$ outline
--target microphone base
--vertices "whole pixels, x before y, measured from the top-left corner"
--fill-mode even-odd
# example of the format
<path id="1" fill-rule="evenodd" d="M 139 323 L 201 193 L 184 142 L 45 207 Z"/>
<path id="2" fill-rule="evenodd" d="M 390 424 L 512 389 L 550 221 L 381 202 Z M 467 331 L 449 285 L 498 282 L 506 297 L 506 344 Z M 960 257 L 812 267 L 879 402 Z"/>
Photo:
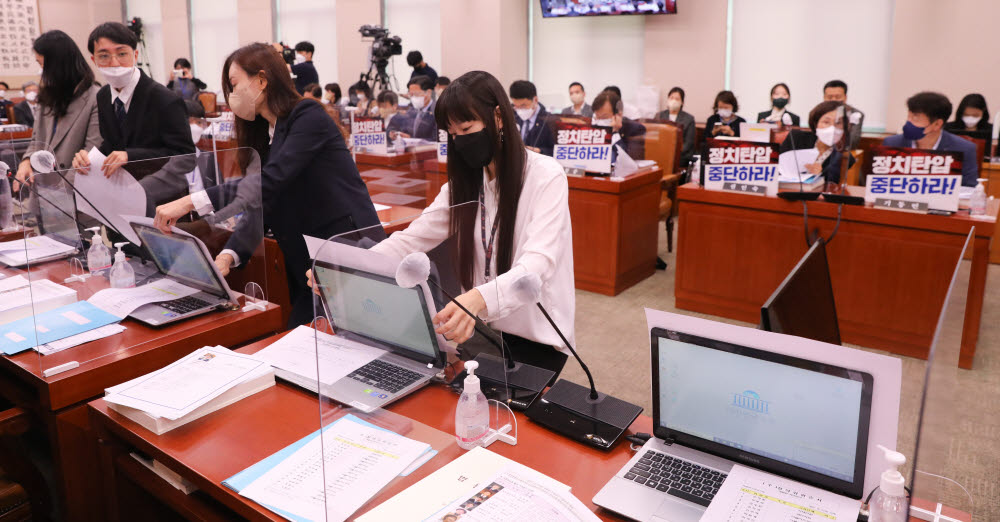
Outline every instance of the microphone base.
<path id="1" fill-rule="evenodd" d="M 819 192 L 807 192 L 787 191 L 782 192 L 778 192 L 776 196 L 787 201 L 814 201 L 818 199 L 821 193 Z"/>
<path id="2" fill-rule="evenodd" d="M 489 354 L 481 353 L 473 359 L 480 364 L 475 373 L 480 378 L 482 391 L 487 398 L 507 404 L 512 410 L 523 411 L 533 404 L 555 375 L 553 371 L 521 363 L 515 363 L 514 369 L 507 369 L 505 359 Z"/>
<path id="3" fill-rule="evenodd" d="M 865 204 L 864 198 L 859 196 L 854 196 L 843 194 L 823 193 L 823 199 L 828 202 L 836 204 L 854 205 L 861 206 Z"/>
<path id="4" fill-rule="evenodd" d="M 527 417 L 551 430 L 587 445 L 604 450 L 611 450 L 624 432 L 642 412 L 644 408 L 598 392 L 599 398 L 595 400 L 590 399 L 590 388 L 564 380 L 559 380 L 537 401 L 525 413 Z"/>

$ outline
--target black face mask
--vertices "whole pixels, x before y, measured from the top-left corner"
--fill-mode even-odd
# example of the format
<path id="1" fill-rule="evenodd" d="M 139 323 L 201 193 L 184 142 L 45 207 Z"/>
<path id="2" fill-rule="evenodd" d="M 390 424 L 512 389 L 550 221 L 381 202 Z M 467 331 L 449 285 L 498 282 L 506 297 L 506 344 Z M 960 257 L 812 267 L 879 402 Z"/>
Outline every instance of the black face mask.
<path id="1" fill-rule="evenodd" d="M 494 145 L 486 129 L 477 132 L 461 135 L 456 135 L 453 139 L 455 151 L 464 161 L 474 168 L 484 168 L 492 161 L 494 152 Z"/>
<path id="2" fill-rule="evenodd" d="M 789 100 L 789 98 L 779 97 L 777 98 L 773 98 L 772 101 L 773 106 L 778 109 L 784 109 L 787 104 Z"/>

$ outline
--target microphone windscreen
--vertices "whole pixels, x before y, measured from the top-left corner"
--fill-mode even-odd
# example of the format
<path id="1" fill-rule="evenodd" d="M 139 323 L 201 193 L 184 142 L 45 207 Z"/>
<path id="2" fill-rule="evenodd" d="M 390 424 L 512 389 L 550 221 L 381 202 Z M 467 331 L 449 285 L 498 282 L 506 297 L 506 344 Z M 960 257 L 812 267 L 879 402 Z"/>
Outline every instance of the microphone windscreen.
<path id="1" fill-rule="evenodd" d="M 426 281 L 430 273 L 430 262 L 428 256 L 422 252 L 416 252 L 408 255 L 401 261 L 397 269 L 395 278 L 398 286 L 405 288 L 412 288 Z"/>
<path id="2" fill-rule="evenodd" d="M 782 116 L 782 123 L 787 126 L 792 126 L 793 122 L 791 117 L 788 113 L 784 113 Z"/>
<path id="3" fill-rule="evenodd" d="M 30 157 L 30 164 L 33 170 L 40 173 L 50 173 L 54 170 L 55 164 L 55 158 L 51 151 L 44 150 L 34 152 Z"/>
<path id="4" fill-rule="evenodd" d="M 0 173 L 2 173 L 4 177 L 7 177 L 11 171 L 10 172 L 10 167 L 4 162 L 0 161 Z"/>
<path id="5" fill-rule="evenodd" d="M 521 304 L 537 303 L 540 299 L 542 282 L 537 274 L 530 272 L 526 272 L 520 276 L 513 282 L 512 287 L 515 299 Z"/>

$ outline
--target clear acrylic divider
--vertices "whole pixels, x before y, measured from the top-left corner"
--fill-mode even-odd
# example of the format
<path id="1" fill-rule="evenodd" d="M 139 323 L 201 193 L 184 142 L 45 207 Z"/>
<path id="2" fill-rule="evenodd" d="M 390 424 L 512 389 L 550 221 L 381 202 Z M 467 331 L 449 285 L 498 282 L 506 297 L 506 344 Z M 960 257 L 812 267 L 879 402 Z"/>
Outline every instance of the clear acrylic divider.
<path id="1" fill-rule="evenodd" d="M 927 361 L 925 378 L 920 405 L 912 464 L 908 469 L 907 483 L 912 489 L 910 514 L 922 520 L 973 520 L 976 512 L 976 502 L 970 493 L 962 470 L 967 463 L 969 449 L 960 452 L 956 445 L 956 434 L 970 419 L 962 419 L 969 414 L 957 406 L 969 399 L 960 393 L 959 373 L 970 371 L 958 368 L 964 321 L 970 267 L 968 262 L 963 261 L 965 252 L 971 248 L 975 232 L 974 228 L 968 236 L 961 254 L 957 257 L 948 292 L 944 301 Z M 933 518 L 940 506 L 947 518 Z"/>
<path id="2" fill-rule="evenodd" d="M 266 270 L 259 159 L 252 149 L 232 149 L 134 161 L 111 167 L 110 177 L 100 170 L 52 169 L 57 164 L 50 152 L 41 150 L 30 157 L 30 174 L 16 195 L 25 229 L 18 254 L 0 251 L 0 285 L 20 275 L 26 286 L 15 296 L 26 301 L 19 315 L 0 316 L 0 338 L 5 354 L 44 378 L 96 365 L 127 350 L 160 345 L 164 339 L 187 329 L 214 325 L 226 314 L 243 313 L 241 292 L 252 282 L 261 288 L 256 299 L 266 299 Z M 191 188 L 203 191 L 210 205 L 190 211 Z M 225 274 L 216 261 L 224 250 L 240 259 Z M 158 207 L 177 222 L 172 229 L 153 219 Z M 217 164 L 230 166 L 221 186 L 213 181 Z M 119 249 L 126 260 L 116 263 Z"/>
<path id="3" fill-rule="evenodd" d="M 439 313 L 454 313 L 455 322 L 465 322 L 465 329 L 448 334 L 460 338 L 473 330 L 464 312 L 451 301 L 468 304 L 466 294 L 474 285 L 463 284 L 462 271 L 455 261 L 459 241 L 449 233 L 452 216 L 478 227 L 478 203 L 473 202 L 433 211 L 429 210 L 398 221 L 334 236 L 325 240 L 307 239 L 313 262 L 311 277 L 316 294 L 313 326 L 317 361 L 316 380 L 307 384 L 318 391 L 327 521 L 354 518 L 378 505 L 465 452 L 458 443 L 453 422 L 463 387 L 463 360 L 474 356 L 474 350 L 500 352 L 477 334 L 470 341 L 458 344 L 436 331 L 442 326 Z M 502 363 L 493 377 L 505 388 L 505 371 Z M 375 479 L 375 467 L 382 467 L 392 478 Z M 465 236 L 470 256 L 474 252 L 472 231 Z M 408 228 L 386 237 L 385 229 L 398 229 L 408 223 Z M 489 421 L 490 413 L 482 403 L 481 417 Z M 480 444 L 486 436 L 480 437 L 469 448 Z"/>

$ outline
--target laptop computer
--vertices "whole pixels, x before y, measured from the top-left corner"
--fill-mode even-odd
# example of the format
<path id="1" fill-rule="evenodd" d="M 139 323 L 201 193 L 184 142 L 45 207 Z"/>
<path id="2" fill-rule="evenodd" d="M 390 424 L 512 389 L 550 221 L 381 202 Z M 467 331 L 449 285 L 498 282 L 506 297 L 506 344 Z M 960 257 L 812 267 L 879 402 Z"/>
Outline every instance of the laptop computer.
<path id="1" fill-rule="evenodd" d="M 317 260 L 314 269 L 314 274 L 326 314 L 336 328 L 335 341 L 346 343 L 360 343 L 384 351 L 378 358 L 358 368 L 350 369 L 348 375 L 331 384 L 322 386 L 322 394 L 336 401 L 369 412 L 386 405 L 421 387 L 444 368 L 445 362 L 433 324 L 433 304 L 426 282 L 411 288 L 397 286 L 394 277 L 365 270 Z M 315 390 L 315 383 L 305 386 Z"/>
<path id="2" fill-rule="evenodd" d="M 873 385 L 871 374 L 660 328 L 651 330 L 651 347 L 654 435 L 594 497 L 593 503 L 639 521 L 697 522 L 736 463 L 746 465 L 857 499 L 862 498 Z"/>
<path id="3" fill-rule="evenodd" d="M 150 326 L 159 327 L 225 307 L 237 302 L 237 298 L 221 275 L 203 243 L 195 237 L 179 231 L 169 234 L 164 233 L 155 227 L 130 221 L 130 225 L 142 242 L 141 248 L 149 255 L 160 274 L 186 286 L 199 290 L 196 294 L 170 301 L 146 304 L 133 311 L 129 317 Z"/>

